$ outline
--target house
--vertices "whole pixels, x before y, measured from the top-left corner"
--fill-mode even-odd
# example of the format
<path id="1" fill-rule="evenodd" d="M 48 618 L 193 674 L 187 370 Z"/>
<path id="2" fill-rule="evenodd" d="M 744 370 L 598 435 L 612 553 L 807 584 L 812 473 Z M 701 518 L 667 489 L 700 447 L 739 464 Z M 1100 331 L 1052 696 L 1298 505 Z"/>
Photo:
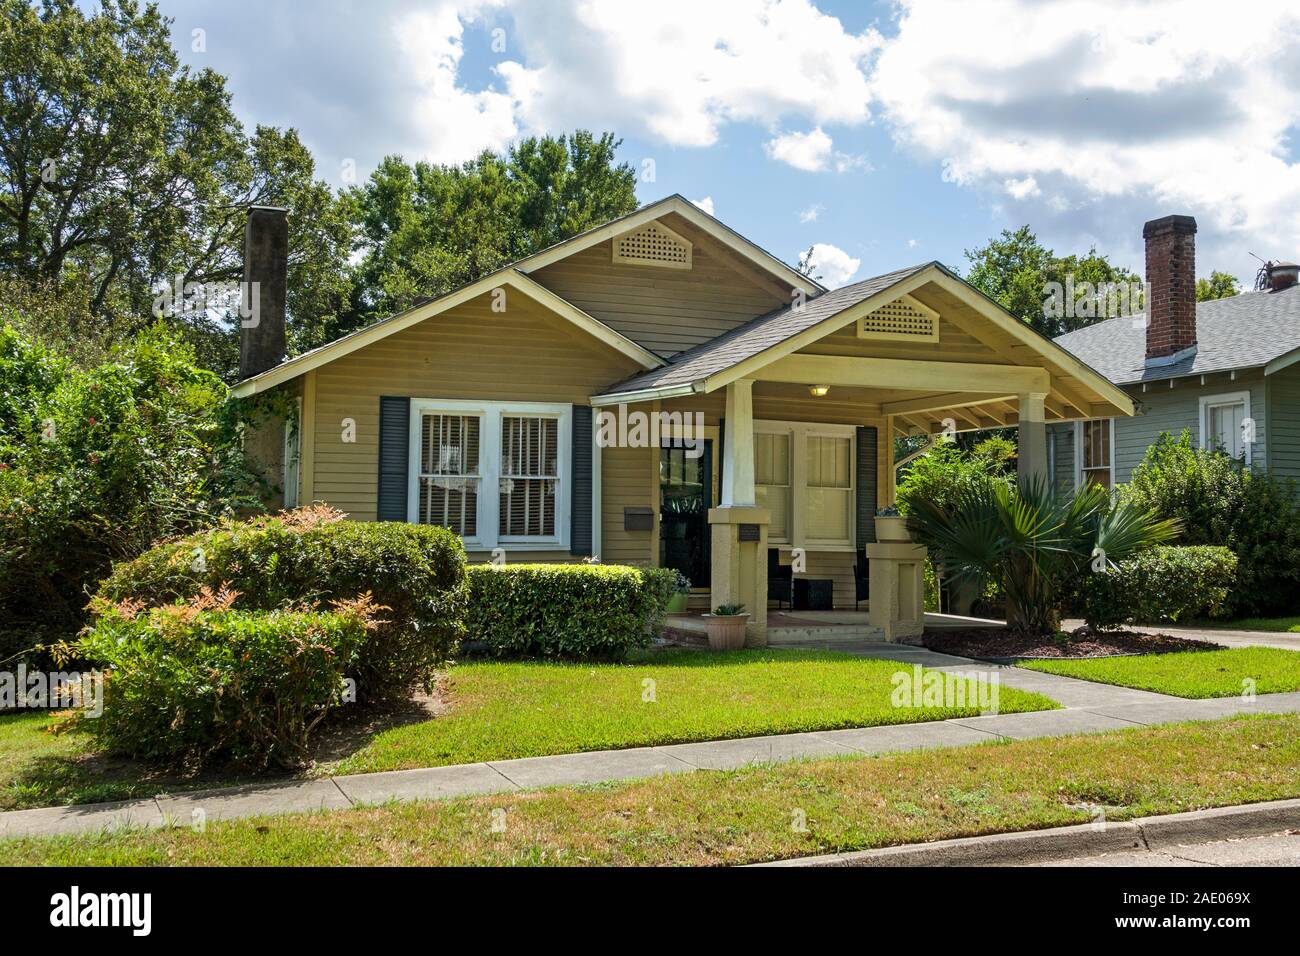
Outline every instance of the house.
<path id="1" fill-rule="evenodd" d="M 1123 388 L 1137 408 L 1137 415 L 1050 425 L 1048 450 L 1053 478 L 1058 488 L 1072 488 L 1089 479 L 1109 486 L 1128 481 L 1148 448 L 1163 431 L 1177 435 L 1187 428 L 1200 447 L 1217 447 L 1257 468 L 1300 479 L 1300 287 L 1295 263 L 1269 263 L 1266 289 L 1199 303 L 1195 299 L 1195 220 L 1186 216 L 1171 216 L 1145 223 L 1147 312 L 1110 319 L 1056 338 L 1058 344 Z"/>
<path id="2" fill-rule="evenodd" d="M 918 264 L 830 291 L 796 271 L 676 194 L 519 261 L 460 289 L 284 361 L 285 211 L 254 208 L 247 226 L 245 280 L 258 283 L 259 315 L 242 330 L 240 397 L 280 390 L 300 407 L 300 427 L 286 429 L 282 464 L 286 503 L 325 501 L 359 520 L 427 521 L 455 529 L 474 560 L 571 561 L 594 555 L 604 562 L 677 567 L 693 580 L 702 605 L 736 601 L 751 609 L 749 640 L 765 640 L 769 559 L 839 607 L 855 606 L 855 563 L 865 547 L 872 554 L 871 614 L 920 617 L 910 582 L 919 582 L 918 546 L 875 544 L 875 511 L 893 500 L 892 440 L 897 435 L 1020 424 L 1022 471 L 1046 476 L 1046 426 L 1056 423 L 1131 415 L 1131 398 L 1068 351 L 1037 334 L 937 262 Z"/>

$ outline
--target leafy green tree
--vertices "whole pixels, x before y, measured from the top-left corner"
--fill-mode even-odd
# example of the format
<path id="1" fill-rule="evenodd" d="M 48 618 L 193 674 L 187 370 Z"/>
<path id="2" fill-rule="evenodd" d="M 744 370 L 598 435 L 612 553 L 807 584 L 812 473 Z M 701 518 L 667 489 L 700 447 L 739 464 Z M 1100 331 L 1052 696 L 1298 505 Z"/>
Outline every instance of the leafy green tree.
<path id="1" fill-rule="evenodd" d="M 1234 276 L 1215 269 L 1208 278 L 1198 279 L 1196 283 L 1196 301 L 1207 301 L 1231 297 L 1239 294 L 1241 290 Z"/>
<path id="2" fill-rule="evenodd" d="M 362 257 L 355 274 L 354 314 L 337 328 L 338 333 L 406 308 L 421 298 L 443 294 L 519 259 L 635 209 L 635 172 L 629 164 L 615 162 L 619 141 L 607 133 L 597 137 L 582 129 L 569 136 L 524 139 L 501 156 L 488 151 L 459 167 L 416 162 L 413 166 L 397 156 L 386 157 L 365 184 L 350 190 L 347 197 L 359 228 Z"/>
<path id="3" fill-rule="evenodd" d="M 1086 255 L 1058 256 L 1043 244 L 1026 224 L 1015 231 L 1006 230 L 982 246 L 964 253 L 969 265 L 966 280 L 999 303 L 1010 312 L 1049 338 L 1086 326 L 1111 316 L 1104 313 L 1118 304 L 1122 309 L 1126 301 L 1108 303 L 1105 296 L 1086 296 L 1086 287 L 1096 291 L 1110 285 L 1124 283 L 1127 290 L 1136 291 L 1139 277 L 1127 268 L 1116 266 L 1092 247 Z M 1068 291 L 1077 293 L 1068 305 L 1059 298 Z M 1126 304 L 1136 304 L 1129 297 Z"/>

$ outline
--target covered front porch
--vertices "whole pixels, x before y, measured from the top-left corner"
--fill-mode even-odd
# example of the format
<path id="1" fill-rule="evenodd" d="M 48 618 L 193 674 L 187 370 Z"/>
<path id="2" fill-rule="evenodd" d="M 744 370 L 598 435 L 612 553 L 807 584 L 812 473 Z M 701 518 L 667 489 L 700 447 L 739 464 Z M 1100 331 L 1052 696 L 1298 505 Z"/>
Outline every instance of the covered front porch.
<path id="1" fill-rule="evenodd" d="M 876 633 L 888 640 L 912 640 L 940 619 L 925 615 L 923 589 L 925 549 L 909 540 L 901 523 L 877 512 L 896 503 L 895 437 L 938 436 L 997 427 L 1015 427 L 1019 434 L 1018 470 L 1023 481 L 1048 480 L 1046 424 L 1132 414 L 1132 404 L 1120 390 L 935 263 L 911 272 L 841 289 L 751 324 L 660 371 L 650 372 L 592 400 L 599 410 L 640 410 L 662 424 L 654 484 L 652 552 L 661 566 L 693 568 L 691 612 L 703 612 L 724 604 L 743 604 L 748 613 L 747 644 L 757 646 L 820 629 L 824 636 Z"/>

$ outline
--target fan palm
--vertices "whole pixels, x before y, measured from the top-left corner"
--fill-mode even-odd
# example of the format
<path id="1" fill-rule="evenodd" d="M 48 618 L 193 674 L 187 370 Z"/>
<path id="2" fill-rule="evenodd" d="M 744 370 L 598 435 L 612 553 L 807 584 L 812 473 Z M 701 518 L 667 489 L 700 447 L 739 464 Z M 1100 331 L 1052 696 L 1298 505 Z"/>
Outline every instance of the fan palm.
<path id="1" fill-rule="evenodd" d="M 1052 633 L 1058 629 L 1065 596 L 1081 575 L 1105 569 L 1133 553 L 1176 537 L 1180 529 L 1177 520 L 1158 520 L 1154 514 L 1111 499 L 1105 488 L 1088 484 L 1067 495 L 1056 495 L 1045 481 L 1036 478 L 1018 486 L 987 480 L 963 490 L 948 505 L 926 500 L 910 501 L 911 519 L 909 523 L 917 540 L 928 547 L 954 581 L 999 579 L 1008 603 L 1008 626 L 1033 633 Z"/>

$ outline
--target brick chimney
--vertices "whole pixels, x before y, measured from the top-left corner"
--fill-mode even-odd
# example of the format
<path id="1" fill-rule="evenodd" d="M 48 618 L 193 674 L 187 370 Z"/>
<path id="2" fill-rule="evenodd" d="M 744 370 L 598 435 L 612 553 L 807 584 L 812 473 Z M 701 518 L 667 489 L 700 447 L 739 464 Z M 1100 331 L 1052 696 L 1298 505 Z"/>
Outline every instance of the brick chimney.
<path id="1" fill-rule="evenodd" d="M 1143 231 L 1146 253 L 1146 361 L 1148 365 L 1172 364 L 1194 353 L 1196 346 L 1195 244 L 1196 222 L 1192 216 L 1171 215 L 1145 223 Z"/>
<path id="2" fill-rule="evenodd" d="M 244 379 L 268 370 L 284 361 L 286 350 L 286 302 L 288 239 L 287 210 L 279 207 L 253 206 L 249 210 L 245 233 L 243 279 L 246 317 L 241 317 L 240 358 L 239 378 Z M 253 283 L 257 283 L 255 301 L 252 297 Z"/>

